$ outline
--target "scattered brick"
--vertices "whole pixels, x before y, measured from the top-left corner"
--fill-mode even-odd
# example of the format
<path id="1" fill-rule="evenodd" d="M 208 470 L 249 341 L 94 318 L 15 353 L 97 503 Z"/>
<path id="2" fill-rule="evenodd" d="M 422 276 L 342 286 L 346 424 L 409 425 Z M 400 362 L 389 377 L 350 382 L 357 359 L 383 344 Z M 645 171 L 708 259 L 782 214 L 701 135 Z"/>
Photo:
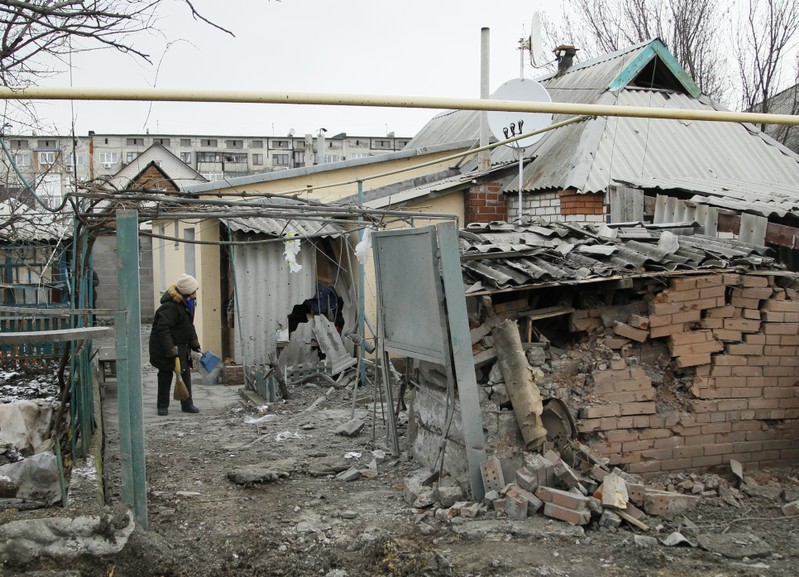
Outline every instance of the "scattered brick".
<path id="1" fill-rule="evenodd" d="M 624 323 L 617 321 L 614 324 L 614 332 L 618 335 L 638 342 L 642 342 L 646 341 L 649 335 L 649 331 L 635 328 Z"/>

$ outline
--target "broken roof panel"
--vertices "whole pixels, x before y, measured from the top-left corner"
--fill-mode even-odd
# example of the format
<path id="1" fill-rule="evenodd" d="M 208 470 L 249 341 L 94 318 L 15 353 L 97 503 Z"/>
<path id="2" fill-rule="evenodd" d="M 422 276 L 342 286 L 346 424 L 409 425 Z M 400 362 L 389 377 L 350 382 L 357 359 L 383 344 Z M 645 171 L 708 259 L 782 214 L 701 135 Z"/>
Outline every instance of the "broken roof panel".
<path id="1" fill-rule="evenodd" d="M 503 290 L 555 283 L 572 283 L 612 276 L 639 276 L 666 271 L 690 271 L 711 268 L 779 268 L 770 254 L 770 250 L 733 240 L 713 238 L 702 235 L 676 236 L 661 228 L 648 229 L 639 223 L 614 228 L 619 234 L 614 238 L 600 236 L 598 228 L 560 223 L 535 222 L 519 226 L 503 223 L 505 231 L 497 222 L 492 228 L 475 224 L 460 232 L 460 238 L 464 283 L 468 286 L 478 283 L 486 290 Z M 525 236 L 531 228 L 550 230 L 551 235 L 535 234 L 539 238 L 556 238 L 559 244 L 519 245 L 513 241 Z M 624 237 L 625 227 L 635 231 L 634 238 Z M 508 247 L 523 246 L 527 250 L 515 251 Z M 571 246 L 574 250 L 564 251 L 563 246 Z"/>
<path id="2" fill-rule="evenodd" d="M 262 217 L 234 218 L 223 219 L 223 223 L 232 230 L 247 233 L 265 234 L 269 236 L 286 238 L 291 237 L 300 238 L 335 237 L 346 235 L 346 230 L 336 225 L 316 220 L 290 219 L 278 219 Z"/>

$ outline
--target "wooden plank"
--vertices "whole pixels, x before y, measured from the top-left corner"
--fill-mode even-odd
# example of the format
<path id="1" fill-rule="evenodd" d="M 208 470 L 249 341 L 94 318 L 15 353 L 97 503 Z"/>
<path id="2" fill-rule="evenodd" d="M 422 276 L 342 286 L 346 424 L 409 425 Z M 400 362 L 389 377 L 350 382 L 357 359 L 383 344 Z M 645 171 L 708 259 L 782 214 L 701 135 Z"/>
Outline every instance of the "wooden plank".
<path id="1" fill-rule="evenodd" d="M 0 345 L 17 344 L 36 344 L 90 339 L 107 335 L 113 332 L 113 327 L 84 327 L 81 328 L 54 330 L 15 332 L 0 333 Z"/>
<path id="2" fill-rule="evenodd" d="M 518 317 L 523 317 L 532 320 L 536 320 L 569 314 L 575 311 L 574 307 L 553 306 L 539 309 L 534 309 L 518 313 Z"/>

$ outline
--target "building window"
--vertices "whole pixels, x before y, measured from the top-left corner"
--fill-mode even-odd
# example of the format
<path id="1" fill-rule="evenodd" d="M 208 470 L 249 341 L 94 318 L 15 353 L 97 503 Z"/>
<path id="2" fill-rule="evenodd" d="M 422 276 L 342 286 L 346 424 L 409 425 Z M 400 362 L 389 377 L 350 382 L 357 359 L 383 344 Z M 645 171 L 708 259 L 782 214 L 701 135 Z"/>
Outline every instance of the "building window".
<path id="1" fill-rule="evenodd" d="M 306 146 L 304 140 L 296 140 L 294 143 L 294 149 L 299 150 L 305 150 Z"/>
<path id="2" fill-rule="evenodd" d="M 133 162 L 138 155 L 136 152 L 128 151 L 126 154 L 126 163 L 129 163 Z"/>
<path id="3" fill-rule="evenodd" d="M 38 148 L 55 148 L 57 147 L 56 142 L 55 140 L 40 140 L 37 142 Z"/>
<path id="4" fill-rule="evenodd" d="M 246 164 L 249 156 L 245 153 L 229 153 L 224 155 L 224 162 L 229 163 L 241 163 Z"/>
<path id="5" fill-rule="evenodd" d="M 31 166 L 31 158 L 30 154 L 24 153 L 18 153 L 14 155 L 14 161 L 18 167 L 27 167 Z"/>
<path id="6" fill-rule="evenodd" d="M 294 166 L 303 166 L 304 164 L 304 153 L 295 151 L 293 156 L 294 158 Z"/>
<path id="7" fill-rule="evenodd" d="M 274 149 L 286 149 L 290 148 L 290 142 L 287 140 L 272 140 L 271 143 L 271 147 Z"/>
<path id="8" fill-rule="evenodd" d="M 221 173 L 202 173 L 201 176 L 203 176 L 207 181 L 212 182 L 222 181 L 224 179 L 224 175 Z"/>
<path id="9" fill-rule="evenodd" d="M 154 138 L 153 141 L 155 144 L 159 144 L 166 147 L 170 146 L 170 139 L 168 138 Z"/>
<path id="10" fill-rule="evenodd" d="M 226 140 L 226 148 L 231 149 L 242 149 L 243 147 L 243 140 L 233 139 L 229 140 Z"/>
<path id="11" fill-rule="evenodd" d="M 263 154 L 257 153 L 252 155 L 252 164 L 258 166 L 263 165 Z"/>
<path id="12" fill-rule="evenodd" d="M 350 156 L 351 159 L 354 159 L 365 158 L 369 156 L 367 153 L 352 153 Z"/>
<path id="13" fill-rule="evenodd" d="M 390 149 L 392 148 L 390 140 L 386 140 L 376 139 L 374 142 L 374 148 L 377 149 Z"/>
<path id="14" fill-rule="evenodd" d="M 257 149 L 262 149 L 263 147 L 263 140 L 252 140 L 250 146 L 250 148 Z"/>
<path id="15" fill-rule="evenodd" d="M 217 139 L 201 139 L 200 143 L 202 147 L 217 147 Z"/>
<path id="16" fill-rule="evenodd" d="M 98 156 L 99 161 L 104 167 L 109 168 L 118 162 L 117 153 L 113 152 L 101 152 Z"/>
<path id="17" fill-rule="evenodd" d="M 181 152 L 180 155 L 180 160 L 186 164 L 189 165 L 191 164 L 191 152 Z"/>
<path id="18" fill-rule="evenodd" d="M 18 140 L 20 139 L 14 140 L 13 139 L 9 142 L 11 143 L 11 147 L 15 149 L 27 149 L 28 147 L 28 140 Z"/>
<path id="19" fill-rule="evenodd" d="M 217 163 L 222 162 L 222 155 L 218 152 L 198 152 L 196 157 L 198 163 Z"/>
<path id="20" fill-rule="evenodd" d="M 192 139 L 188 138 L 181 138 L 180 141 L 180 146 L 183 147 L 191 147 L 192 145 Z"/>
<path id="21" fill-rule="evenodd" d="M 144 144 L 144 139 L 142 138 L 127 138 L 126 141 L 126 145 L 129 146 L 143 146 Z"/>
<path id="22" fill-rule="evenodd" d="M 272 158 L 272 162 L 273 166 L 289 166 L 289 154 L 275 154 Z"/>
<path id="23" fill-rule="evenodd" d="M 69 170 L 74 166 L 84 166 L 84 153 L 69 153 L 67 160 L 67 164 L 66 169 Z"/>
<path id="24" fill-rule="evenodd" d="M 56 155 L 56 151 L 44 151 L 39 153 L 39 165 L 51 165 L 55 163 Z"/>

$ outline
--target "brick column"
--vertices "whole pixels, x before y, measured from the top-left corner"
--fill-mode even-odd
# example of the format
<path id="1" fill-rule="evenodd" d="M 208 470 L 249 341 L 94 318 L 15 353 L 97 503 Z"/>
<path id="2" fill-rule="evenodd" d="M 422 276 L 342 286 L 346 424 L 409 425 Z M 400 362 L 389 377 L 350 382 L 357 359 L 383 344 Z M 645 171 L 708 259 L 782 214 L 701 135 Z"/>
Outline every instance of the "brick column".
<path id="1" fill-rule="evenodd" d="M 568 188 L 560 191 L 558 195 L 560 202 L 560 212 L 562 216 L 576 215 L 587 216 L 585 215 L 598 216 L 604 215 L 604 193 L 594 193 L 578 194 L 575 188 Z"/>
<path id="2" fill-rule="evenodd" d="M 483 223 L 494 221 L 507 221 L 507 207 L 505 198 L 501 191 L 501 184 L 497 181 L 473 186 L 467 193 L 464 200 L 465 204 L 464 210 L 465 218 L 465 225 L 476 222 Z"/>

